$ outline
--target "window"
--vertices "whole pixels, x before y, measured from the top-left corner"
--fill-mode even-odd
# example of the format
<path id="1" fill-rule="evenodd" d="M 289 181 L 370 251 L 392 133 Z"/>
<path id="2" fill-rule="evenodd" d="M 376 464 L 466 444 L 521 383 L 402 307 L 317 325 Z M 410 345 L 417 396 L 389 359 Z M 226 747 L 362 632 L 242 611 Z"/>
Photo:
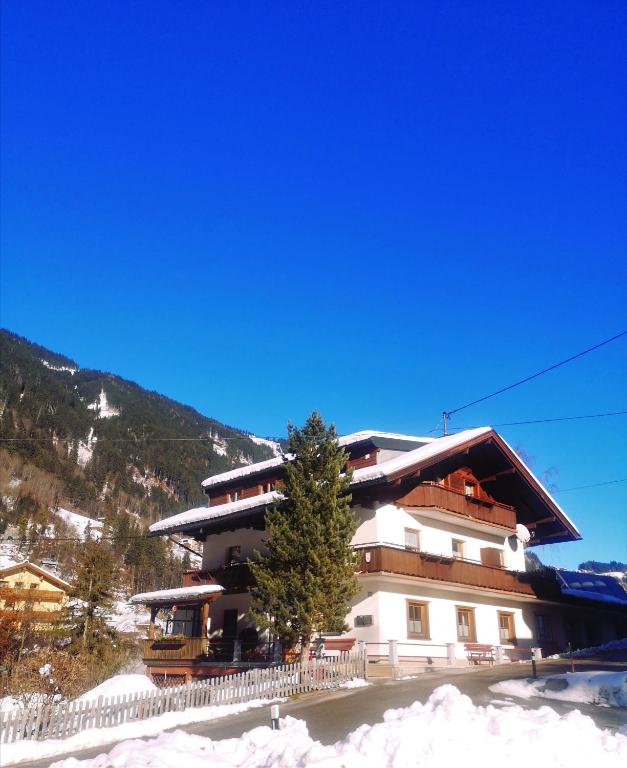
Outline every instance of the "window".
<path id="1" fill-rule="evenodd" d="M 38 588 L 38 584 L 34 583 L 31 583 L 29 586 L 30 589 L 33 590 Z"/>
<path id="2" fill-rule="evenodd" d="M 456 607 L 457 627 L 457 631 L 458 641 L 463 642 L 476 642 L 476 636 L 474 609 L 465 607 Z"/>
<path id="3" fill-rule="evenodd" d="M 414 551 L 418 551 L 419 547 L 419 531 L 412 529 L 404 529 L 404 544 L 406 549 Z"/>
<path id="4" fill-rule="evenodd" d="M 454 539 L 452 541 L 452 551 L 453 557 L 463 559 L 464 555 L 464 543 L 462 540 Z"/>
<path id="5" fill-rule="evenodd" d="M 428 603 L 409 601 L 407 603 L 407 631 L 408 637 L 425 639 L 429 639 L 428 612 Z"/>
<path id="6" fill-rule="evenodd" d="M 14 587 L 17 589 L 21 589 L 24 587 L 24 583 L 21 581 L 17 582 L 16 581 Z"/>
<path id="7" fill-rule="evenodd" d="M 359 615 L 355 617 L 354 627 L 358 627 L 373 626 L 373 615 Z"/>
<path id="8" fill-rule="evenodd" d="M 233 502 L 237 501 L 241 499 L 241 490 L 235 490 L 237 491 L 233 491 L 228 494 L 229 502 Z"/>
<path id="9" fill-rule="evenodd" d="M 464 495 L 472 497 L 476 495 L 476 485 L 469 481 L 464 481 Z"/>
<path id="10" fill-rule="evenodd" d="M 1 580 L 0 583 L 0 588 L 5 588 L 9 587 L 9 582 L 6 580 Z"/>
<path id="11" fill-rule="evenodd" d="M 275 482 L 265 482 L 267 483 L 262 483 L 260 486 L 260 493 L 265 494 L 263 493 L 268 493 L 274 491 L 276 487 Z"/>
<path id="12" fill-rule="evenodd" d="M 549 641 L 553 639 L 551 616 L 544 614 L 536 614 L 537 639 L 541 641 Z"/>
<path id="13" fill-rule="evenodd" d="M 193 637 L 196 614 L 195 608 L 175 608 L 169 616 L 166 625 L 166 635 L 182 635 L 186 637 Z"/>
<path id="14" fill-rule="evenodd" d="M 514 616 L 512 613 L 504 612 L 498 612 L 499 639 L 501 644 L 508 645 L 516 645 L 516 638 L 514 624 Z"/>
<path id="15" fill-rule="evenodd" d="M 241 554 L 241 545 L 234 545 L 227 548 L 226 553 L 225 562 L 225 566 L 228 567 L 242 563 Z"/>

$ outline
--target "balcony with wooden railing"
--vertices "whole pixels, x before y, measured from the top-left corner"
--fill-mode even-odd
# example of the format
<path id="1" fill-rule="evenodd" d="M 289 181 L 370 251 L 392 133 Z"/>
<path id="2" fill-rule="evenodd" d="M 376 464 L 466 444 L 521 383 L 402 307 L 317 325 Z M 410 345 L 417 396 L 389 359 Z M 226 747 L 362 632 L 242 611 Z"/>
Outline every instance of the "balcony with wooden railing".
<path id="1" fill-rule="evenodd" d="M 359 572 L 370 574 L 389 574 L 414 577 L 455 584 L 531 595 L 535 594 L 531 584 L 520 582 L 518 573 L 500 567 L 452 557 L 405 549 L 392 545 L 373 544 L 373 546 L 365 545 L 359 548 L 360 557 Z"/>
<path id="2" fill-rule="evenodd" d="M 0 600 L 7 600 L 15 602 L 36 602 L 59 603 L 63 600 L 64 592 L 53 590 L 32 589 L 4 587 L 0 589 Z"/>
<path id="3" fill-rule="evenodd" d="M 232 593 L 245 592 L 253 584 L 253 578 L 249 566 L 245 563 L 234 562 L 230 565 L 217 569 L 209 570 L 188 570 L 183 573 L 182 582 L 182 587 L 191 586 L 197 586 L 216 583 L 223 587 L 226 593 Z"/>
<path id="4" fill-rule="evenodd" d="M 516 513 L 514 508 L 504 504 L 467 495 L 444 487 L 432 482 L 423 482 L 415 487 L 404 496 L 395 501 L 399 506 L 440 509 L 458 515 L 514 531 L 516 527 Z"/>

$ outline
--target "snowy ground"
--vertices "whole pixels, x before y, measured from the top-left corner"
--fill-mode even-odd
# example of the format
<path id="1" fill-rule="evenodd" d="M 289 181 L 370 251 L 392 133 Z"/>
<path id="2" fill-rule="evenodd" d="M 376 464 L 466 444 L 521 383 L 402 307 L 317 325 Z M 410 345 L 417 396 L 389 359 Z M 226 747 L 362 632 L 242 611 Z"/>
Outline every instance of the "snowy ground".
<path id="1" fill-rule="evenodd" d="M 60 507 L 53 511 L 78 533 L 84 539 L 89 528 L 90 534 L 92 539 L 99 539 L 102 534 L 103 523 L 99 521 Z"/>
<path id="2" fill-rule="evenodd" d="M 627 672 L 588 671 L 562 674 L 535 679 L 531 678 L 514 680 L 504 680 L 489 687 L 491 692 L 528 699 L 533 696 L 564 701 L 627 708 Z"/>
<path id="3" fill-rule="evenodd" d="M 451 684 L 437 688 L 425 704 L 416 702 L 408 708 L 387 710 L 379 724 L 361 726 L 333 745 L 325 746 L 309 737 L 306 722 L 289 717 L 282 720 L 280 730 L 274 732 L 268 727 L 258 727 L 244 734 L 239 739 L 215 740 L 178 731 L 162 734 L 151 740 L 132 739 L 118 744 L 108 753 L 84 762 L 71 758 L 53 764 L 58 768 L 179 768 L 238 767 L 245 768 L 295 768 L 301 767 L 338 768 L 400 768 L 440 768 L 452 765 L 463 765 L 467 768 L 496 768 L 506 764 L 511 768 L 527 768 L 530 764 L 550 768 L 588 768 L 592 765 L 614 768 L 627 764 L 627 736 L 598 729 L 591 719 L 576 711 L 561 717 L 548 706 L 529 711 L 516 705 L 505 707 L 477 706 Z"/>

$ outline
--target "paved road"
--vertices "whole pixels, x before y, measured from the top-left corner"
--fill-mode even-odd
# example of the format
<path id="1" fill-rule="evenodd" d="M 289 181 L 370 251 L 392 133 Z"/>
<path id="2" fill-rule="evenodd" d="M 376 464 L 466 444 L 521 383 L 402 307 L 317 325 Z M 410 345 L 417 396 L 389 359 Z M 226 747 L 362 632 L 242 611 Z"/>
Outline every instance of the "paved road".
<path id="1" fill-rule="evenodd" d="M 311 736 L 325 744 L 332 744 L 363 723 L 372 724 L 381 721 L 383 712 L 388 709 L 407 706 L 417 700 L 425 701 L 436 686 L 451 683 L 470 696 L 475 704 L 486 705 L 494 699 L 505 699 L 490 692 L 487 687 L 503 679 L 524 678 L 531 675 L 530 664 L 516 664 L 476 670 L 446 670 L 423 674 L 411 680 L 400 681 L 378 680 L 368 687 L 304 695 L 281 705 L 281 716 L 289 715 L 306 721 Z M 256 726 L 269 724 L 269 709 L 265 707 L 215 721 L 198 723 L 182 726 L 181 730 L 215 739 L 234 738 Z M 533 708 L 547 704 L 563 715 L 576 708 L 593 718 L 599 727 L 618 728 L 627 722 L 627 710 L 606 708 L 541 699 L 529 700 L 515 700 L 522 706 Z M 627 669 L 626 662 L 610 662 L 578 661 L 576 671 L 597 670 L 619 671 Z M 563 673 L 570 669 L 570 662 L 562 660 L 540 662 L 538 671 L 541 676 Z M 87 759 L 112 749 L 113 744 L 72 754 L 76 758 Z M 19 768 L 47 768 L 61 757 L 21 764 Z"/>

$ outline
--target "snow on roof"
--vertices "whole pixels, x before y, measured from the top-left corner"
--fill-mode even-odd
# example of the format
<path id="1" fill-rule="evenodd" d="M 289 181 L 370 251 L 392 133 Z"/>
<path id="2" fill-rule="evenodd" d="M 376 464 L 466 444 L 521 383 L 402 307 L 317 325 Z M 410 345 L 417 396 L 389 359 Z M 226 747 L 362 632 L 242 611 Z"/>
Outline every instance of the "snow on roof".
<path id="1" fill-rule="evenodd" d="M 32 570 L 62 586 L 69 589 L 71 585 L 51 572 L 29 561 L 24 560 L 5 567 L 0 569 L 0 575 L 23 568 L 26 568 Z"/>
<path id="2" fill-rule="evenodd" d="M 474 438 L 491 431 L 491 427 L 483 427 L 475 429 L 462 431 L 456 434 L 437 438 L 424 445 L 381 463 L 368 467 L 364 467 L 353 472 L 352 485 L 357 485 L 374 480 L 387 477 L 395 473 L 452 449 Z"/>
<path id="3" fill-rule="evenodd" d="M 351 486 L 357 486 L 390 477 L 411 467 L 417 467 L 426 462 L 459 447 L 472 440 L 492 432 L 492 427 L 485 426 L 437 438 L 419 438 L 367 431 L 351 434 L 339 440 L 349 440 L 353 443 L 374 435 L 383 435 L 423 442 L 418 448 L 403 453 L 379 464 L 354 470 L 352 477 Z M 256 495 L 251 498 L 210 507 L 200 507 L 172 516 L 150 526 L 150 532 L 159 533 L 178 529 L 191 523 L 207 521 L 244 510 L 266 505 L 270 503 L 281 495 L 275 491 L 267 494 Z M 243 467 L 208 479 L 205 483 L 221 478 L 221 483 L 227 475 L 231 477 L 249 474 L 262 468 L 281 464 L 285 460 L 281 458 Z M 507 447 L 515 455 L 534 481 L 560 512 L 575 532 L 579 533 L 576 527 L 541 483 L 507 443 L 503 441 Z"/>
<path id="4" fill-rule="evenodd" d="M 616 579 L 598 574 L 576 571 L 556 570 L 559 585 L 562 594 L 585 599 L 614 604 L 627 605 L 627 593 Z"/>
<path id="5" fill-rule="evenodd" d="M 217 584 L 212 584 L 208 585 L 204 585 L 178 588 L 137 594 L 131 597 L 129 602 L 135 604 L 160 603 L 175 603 L 179 601 L 199 599 L 207 595 L 214 594 L 223 591 L 223 587 Z"/>
<path id="6" fill-rule="evenodd" d="M 285 454 L 271 459 L 238 468 L 212 476 L 202 481 L 202 486 L 207 488 L 280 466 L 293 458 L 293 454 Z M 363 430 L 337 438 L 339 445 L 343 447 L 377 437 L 395 440 L 420 443 L 421 444 L 433 442 L 436 438 L 423 437 L 373 430 Z"/>
<path id="7" fill-rule="evenodd" d="M 277 490 L 257 495 L 250 498 L 219 505 L 212 507 L 205 506 L 191 509 L 164 519 L 151 525 L 149 529 L 151 533 L 162 533 L 178 529 L 191 523 L 211 520 L 245 510 L 269 504 L 281 496 Z"/>

